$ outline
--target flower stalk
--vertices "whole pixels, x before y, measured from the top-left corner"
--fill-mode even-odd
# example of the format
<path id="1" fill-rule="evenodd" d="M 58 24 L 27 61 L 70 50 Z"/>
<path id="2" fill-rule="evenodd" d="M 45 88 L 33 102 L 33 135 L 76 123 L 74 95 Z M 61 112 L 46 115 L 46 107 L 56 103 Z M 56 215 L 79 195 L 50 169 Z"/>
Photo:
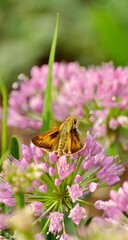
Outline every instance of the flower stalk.
<path id="1" fill-rule="evenodd" d="M 1 160 L 3 155 L 4 156 L 6 154 L 7 150 L 7 144 L 8 132 L 7 121 L 7 117 L 8 103 L 8 99 L 7 92 L 6 88 L 3 83 L 0 82 L 0 91 L 2 95 L 3 101 L 3 113 L 2 128 L 2 139 L 1 143 L 2 143 L 1 149 L 2 147 L 1 152 Z"/>

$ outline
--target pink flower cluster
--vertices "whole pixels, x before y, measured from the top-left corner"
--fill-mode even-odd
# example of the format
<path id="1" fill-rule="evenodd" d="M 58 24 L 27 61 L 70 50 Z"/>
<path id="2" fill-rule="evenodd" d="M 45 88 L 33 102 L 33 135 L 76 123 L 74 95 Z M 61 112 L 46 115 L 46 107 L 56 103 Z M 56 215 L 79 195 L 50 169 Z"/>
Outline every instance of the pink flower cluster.
<path id="1" fill-rule="evenodd" d="M 110 192 L 110 199 L 107 201 L 102 201 L 100 200 L 96 201 L 95 206 L 97 209 L 105 211 L 104 212 L 104 217 L 107 221 L 112 222 L 118 222 L 123 223 L 123 220 L 125 224 L 126 222 L 126 216 L 128 216 L 128 183 L 127 181 L 123 183 L 122 187 L 119 188 L 118 191 L 112 190 Z"/>
<path id="2" fill-rule="evenodd" d="M 86 220 L 87 214 L 85 209 L 82 204 L 83 203 L 88 204 L 84 201 L 84 197 L 90 193 L 95 191 L 96 189 L 107 185 L 112 186 L 118 183 L 120 180 L 119 176 L 123 173 L 123 168 L 122 164 L 116 162 L 116 158 L 105 156 L 101 147 L 92 136 L 88 134 L 85 140 L 86 142 L 86 147 L 79 154 L 75 154 L 68 158 L 65 156 L 58 157 L 55 153 L 47 153 L 31 144 L 30 148 L 24 145 L 22 147 L 22 152 L 23 156 L 21 160 L 11 159 L 18 170 L 13 166 L 12 172 L 8 171 L 7 164 L 4 165 L 4 170 L 3 174 L 9 182 L 1 183 L 0 190 L 1 202 L 7 205 L 11 202 L 10 206 L 14 206 L 16 202 L 15 198 L 18 193 L 18 190 L 24 192 L 25 200 L 30 203 L 33 214 L 40 220 L 44 218 L 48 227 L 48 231 L 55 235 L 62 236 L 59 238 L 63 240 L 66 239 L 68 240 L 72 238 L 65 232 L 64 219 L 65 212 L 67 212 L 68 216 L 75 225 L 79 226 L 82 220 Z M 19 185 L 17 187 L 17 181 Z"/>
<path id="3" fill-rule="evenodd" d="M 94 132 L 97 137 L 100 137 L 105 135 L 107 131 L 107 127 L 114 130 L 121 126 L 128 125 L 127 109 L 128 107 L 128 67 L 123 68 L 119 67 L 115 68 L 112 63 L 104 64 L 98 67 L 93 66 L 88 68 L 82 67 L 77 63 L 59 63 L 55 62 L 53 66 L 53 76 L 52 99 L 52 111 L 55 119 L 61 122 L 65 120 L 70 115 L 82 116 L 92 114 L 90 120 L 93 125 Z M 34 66 L 31 70 L 31 76 L 29 80 L 21 81 L 18 89 L 12 90 L 9 97 L 9 116 L 8 121 L 9 125 L 16 126 L 20 128 L 26 128 L 41 129 L 41 114 L 43 110 L 43 101 L 48 71 L 48 67 L 46 64 L 41 67 Z"/>
<path id="4" fill-rule="evenodd" d="M 0 203 L 3 203 L 8 206 L 15 206 L 16 202 L 16 200 L 17 199 L 13 198 L 13 192 L 11 187 L 9 183 L 5 182 L 1 183 L 0 184 Z"/>
<path id="5" fill-rule="evenodd" d="M 87 135 L 86 141 L 86 145 L 85 149 L 78 154 L 73 155 L 69 160 L 66 156 L 59 157 L 54 153 L 50 153 L 47 155 L 42 149 L 38 148 L 31 144 L 30 148 L 24 145 L 23 144 L 22 150 L 23 156 L 20 162 L 19 160 L 13 159 L 14 163 L 20 171 L 20 174 L 22 181 L 24 176 L 24 171 L 26 176 L 25 180 L 30 184 L 26 184 L 25 193 L 27 195 L 27 199 L 31 204 L 32 210 L 34 214 L 37 218 L 41 219 L 46 217 L 46 221 L 49 221 L 49 227 L 48 231 L 56 235 L 62 234 L 60 239 L 72 239 L 67 234 L 63 232 L 64 218 L 65 210 L 66 212 L 68 208 L 69 213 L 68 217 L 71 219 L 74 224 L 79 225 L 82 219 L 84 220 L 86 217 L 86 211 L 81 204 L 80 198 L 84 204 L 84 196 L 92 192 L 101 187 L 103 183 L 110 186 L 117 184 L 120 180 L 119 176 L 123 173 L 123 167 L 121 164 L 117 163 L 115 158 L 106 156 L 103 152 L 102 148 L 95 140 L 91 135 Z M 8 194 L 10 187 L 9 183 L 5 183 L 8 187 L 3 196 L 2 201 L 5 204 L 7 204 L 7 198 L 13 196 Z M 41 173 L 37 171 L 30 173 L 31 165 L 36 169 L 40 169 Z M 1 196 L 5 184 L 1 182 L 0 194 Z M 11 193 L 13 190 L 14 186 L 11 186 Z M 14 171 L 13 174 L 15 175 L 17 171 Z M 14 201 L 15 200 L 15 195 L 13 194 Z M 31 181 L 29 179 L 32 174 Z M 13 176 L 15 180 L 17 176 Z"/>

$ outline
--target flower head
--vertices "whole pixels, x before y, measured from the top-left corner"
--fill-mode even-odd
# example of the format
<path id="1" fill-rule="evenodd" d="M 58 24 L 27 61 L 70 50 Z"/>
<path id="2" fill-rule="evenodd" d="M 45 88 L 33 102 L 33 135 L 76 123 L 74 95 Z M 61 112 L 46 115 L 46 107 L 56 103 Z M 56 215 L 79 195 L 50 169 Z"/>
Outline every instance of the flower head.
<path id="1" fill-rule="evenodd" d="M 65 213 L 67 213 L 70 220 L 77 225 L 81 224 L 81 219 L 85 221 L 85 215 L 86 211 L 83 206 L 84 202 L 86 208 L 87 201 L 84 201 L 84 197 L 98 188 L 109 185 L 113 185 L 120 181 L 119 177 L 123 172 L 123 166 L 119 163 L 116 162 L 116 158 L 106 156 L 104 153 L 102 148 L 91 135 L 88 134 L 85 140 L 86 142 L 86 147 L 80 152 L 69 157 L 65 156 L 58 157 L 55 153 L 49 154 L 46 152 L 37 151 L 36 147 L 31 146 L 30 148 L 25 146 L 22 147 L 23 155 L 20 161 L 12 158 L 11 166 L 7 161 L 3 167 L 3 176 L 7 183 L 7 195 L 3 193 L 3 198 L 11 197 L 15 198 L 20 192 L 24 193 L 24 200 L 31 205 L 32 212 L 39 222 L 43 219 L 45 226 L 42 230 L 43 233 L 49 232 L 57 236 L 61 236 L 62 239 L 69 239 L 65 232 L 65 222 L 64 224 Z M 6 186 L 1 185 L 1 190 Z"/>

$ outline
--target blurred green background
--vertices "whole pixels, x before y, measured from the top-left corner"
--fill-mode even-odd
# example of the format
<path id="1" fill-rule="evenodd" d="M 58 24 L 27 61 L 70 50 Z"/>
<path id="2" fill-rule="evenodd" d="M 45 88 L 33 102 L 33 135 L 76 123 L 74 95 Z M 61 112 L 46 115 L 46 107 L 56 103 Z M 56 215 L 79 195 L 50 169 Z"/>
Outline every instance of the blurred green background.
<path id="1" fill-rule="evenodd" d="M 47 63 L 51 44 L 56 20 L 56 13 L 59 12 L 60 16 L 59 32 L 56 56 L 56 61 L 66 60 L 67 62 L 72 61 L 79 61 L 81 65 L 86 66 L 112 60 L 116 66 L 119 65 L 127 65 L 128 61 L 128 16 L 127 12 L 128 8 L 128 0 L 122 0 L 120 1 L 114 0 L 48 0 L 0 0 L 0 80 L 5 82 L 10 87 L 13 81 L 17 81 L 17 77 L 21 72 L 29 75 L 31 67 L 34 65 L 42 65 L 43 63 Z"/>

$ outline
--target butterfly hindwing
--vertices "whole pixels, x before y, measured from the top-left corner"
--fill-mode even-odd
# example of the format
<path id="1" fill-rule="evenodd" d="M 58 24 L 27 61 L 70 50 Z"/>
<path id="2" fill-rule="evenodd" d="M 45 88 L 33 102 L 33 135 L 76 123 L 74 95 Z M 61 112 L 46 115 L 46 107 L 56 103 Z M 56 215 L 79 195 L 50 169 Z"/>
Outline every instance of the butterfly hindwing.
<path id="1" fill-rule="evenodd" d="M 83 138 L 80 134 L 77 129 L 73 129 L 71 135 L 71 154 L 75 153 L 81 150 L 85 147 L 85 142 Z"/>

